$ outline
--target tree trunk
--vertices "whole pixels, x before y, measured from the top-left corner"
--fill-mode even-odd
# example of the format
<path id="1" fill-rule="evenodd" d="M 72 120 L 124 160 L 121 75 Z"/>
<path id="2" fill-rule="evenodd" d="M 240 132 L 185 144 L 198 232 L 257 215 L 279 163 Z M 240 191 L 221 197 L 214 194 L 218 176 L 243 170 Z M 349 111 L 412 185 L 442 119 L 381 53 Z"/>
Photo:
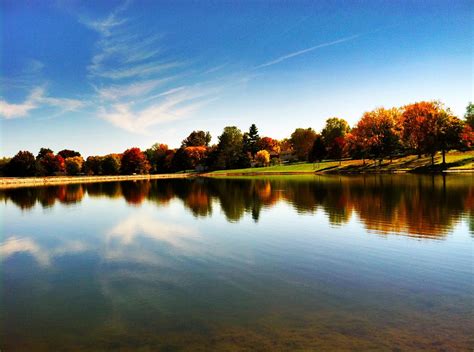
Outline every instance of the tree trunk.
<path id="1" fill-rule="evenodd" d="M 445 157 L 446 152 L 443 148 L 442 153 L 442 164 L 444 165 L 446 164 Z"/>
<path id="2" fill-rule="evenodd" d="M 434 165 L 434 154 L 431 154 L 431 163 L 433 167 Z"/>

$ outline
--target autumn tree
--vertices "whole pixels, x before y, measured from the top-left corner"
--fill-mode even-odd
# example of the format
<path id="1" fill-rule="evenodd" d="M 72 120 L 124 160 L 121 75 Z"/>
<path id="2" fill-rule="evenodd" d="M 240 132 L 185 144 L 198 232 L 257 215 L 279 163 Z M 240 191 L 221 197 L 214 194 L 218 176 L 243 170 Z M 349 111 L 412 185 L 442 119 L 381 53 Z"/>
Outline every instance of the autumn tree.
<path id="1" fill-rule="evenodd" d="M 280 153 L 280 146 L 279 141 L 270 137 L 263 137 L 258 141 L 257 146 L 260 150 L 265 150 L 269 152 L 270 156 L 278 156 Z"/>
<path id="2" fill-rule="evenodd" d="M 201 131 L 193 131 L 187 138 L 182 141 L 182 146 L 183 148 L 187 147 L 208 146 L 211 141 L 211 135 L 209 132 Z"/>
<path id="3" fill-rule="evenodd" d="M 255 159 L 258 164 L 262 166 L 268 166 L 268 165 L 270 162 L 270 153 L 266 150 L 259 150 L 255 155 Z"/>
<path id="4" fill-rule="evenodd" d="M 248 132 L 244 133 L 243 138 L 243 151 L 246 153 L 250 153 L 253 157 L 259 149 L 259 145 L 258 144 L 260 140 L 260 136 L 259 135 L 258 130 L 255 124 L 252 124 L 250 127 Z"/>
<path id="5" fill-rule="evenodd" d="M 356 133 L 359 140 L 365 140 L 367 151 L 375 160 L 378 159 L 382 160 L 385 156 L 391 159 L 400 146 L 400 138 L 401 132 L 399 127 L 400 111 L 395 108 L 389 109 L 379 108 L 365 113 L 359 121 L 356 128 Z"/>
<path id="6" fill-rule="evenodd" d="M 55 155 L 50 152 L 42 156 L 39 160 L 40 172 L 45 175 L 48 176 L 56 175 L 65 172 L 65 163 L 64 158 L 59 155 Z"/>
<path id="7" fill-rule="evenodd" d="M 345 139 L 345 151 L 351 158 L 358 159 L 363 159 L 363 163 L 365 166 L 365 160 L 367 156 L 368 144 L 366 137 L 360 133 L 357 127 L 354 127 L 350 132 L 346 134 Z"/>
<path id="8" fill-rule="evenodd" d="M 403 128 L 402 133 L 402 139 L 406 146 L 415 151 L 420 158 L 425 151 L 426 153 L 427 146 L 430 141 L 427 140 L 428 136 L 427 131 L 429 120 L 434 121 L 439 113 L 441 107 L 439 102 L 429 102 L 423 101 L 407 105 L 403 107 L 402 118 L 402 124 Z"/>
<path id="9" fill-rule="evenodd" d="M 299 160 L 304 161 L 308 160 L 308 156 L 311 150 L 317 135 L 315 131 L 311 128 L 304 129 L 302 128 L 297 128 L 291 135 L 290 139 L 293 150 Z"/>
<path id="10" fill-rule="evenodd" d="M 6 166 L 6 172 L 8 176 L 26 177 L 30 176 L 34 176 L 36 172 L 36 164 L 34 155 L 28 151 L 19 151 L 8 163 Z"/>
<path id="11" fill-rule="evenodd" d="M 462 150 L 468 150 L 474 147 L 474 130 L 468 123 L 464 124 L 463 130 L 460 135 L 460 139 L 461 147 Z"/>
<path id="12" fill-rule="evenodd" d="M 146 174 L 150 171 L 150 166 L 148 161 L 144 153 L 137 147 L 128 149 L 123 153 L 121 163 L 121 174 L 127 175 L 136 174 Z"/>
<path id="13" fill-rule="evenodd" d="M 294 154 L 292 145 L 290 139 L 286 138 L 279 141 L 280 153 L 280 159 L 284 161 L 290 161 L 294 159 Z"/>
<path id="14" fill-rule="evenodd" d="M 185 148 L 184 147 L 184 152 L 189 162 L 190 167 L 194 169 L 200 165 L 202 165 L 207 155 L 208 149 L 206 146 L 190 146 Z"/>
<path id="15" fill-rule="evenodd" d="M 121 161 L 121 156 L 118 154 L 110 154 L 101 158 L 101 166 L 102 174 L 107 175 L 117 175 L 120 173 Z"/>
<path id="16" fill-rule="evenodd" d="M 81 173 L 83 164 L 84 162 L 83 158 L 80 156 L 72 156 L 74 157 L 69 157 L 65 159 L 65 168 L 68 175 L 75 176 Z"/>
<path id="17" fill-rule="evenodd" d="M 350 131 L 350 127 L 348 123 L 343 119 L 335 117 L 326 120 L 326 124 L 321 133 L 322 139 L 326 147 L 327 151 L 329 157 L 335 159 L 341 159 L 343 155 L 344 148 L 345 142 L 344 138 L 346 134 Z"/>
<path id="18" fill-rule="evenodd" d="M 465 119 L 467 124 L 474 130 L 474 105 L 471 101 L 466 108 L 466 112 L 464 116 Z"/>

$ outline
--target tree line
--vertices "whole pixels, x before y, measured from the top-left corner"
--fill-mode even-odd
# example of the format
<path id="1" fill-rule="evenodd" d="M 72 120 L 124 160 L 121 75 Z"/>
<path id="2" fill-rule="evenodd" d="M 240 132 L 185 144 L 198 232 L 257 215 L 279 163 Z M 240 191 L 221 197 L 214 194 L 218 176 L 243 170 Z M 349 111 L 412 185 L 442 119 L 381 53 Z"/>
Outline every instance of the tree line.
<path id="1" fill-rule="evenodd" d="M 446 152 L 453 149 L 465 151 L 471 149 L 474 143 L 474 103 L 469 103 L 463 120 L 457 117 L 439 101 L 423 101 L 396 108 L 387 109 L 379 108 L 365 113 L 352 129 L 344 119 L 334 117 L 327 119 L 324 127 L 320 133 L 311 128 L 296 128 L 289 138 L 278 140 L 268 137 L 261 137 L 255 124 L 251 125 L 248 131 L 243 133 L 240 129 L 234 126 L 225 127 L 216 144 L 212 146 L 210 132 L 194 131 L 182 141 L 180 148 L 170 148 L 165 144 L 157 143 L 143 151 L 138 148 L 130 148 L 121 153 L 83 158 L 79 152 L 66 149 L 59 151 L 56 155 L 50 148 L 41 148 L 36 157 L 30 151 L 19 151 L 13 158 L 4 158 L 0 160 L 0 173 L 5 176 L 25 177 L 29 176 L 78 175 L 120 175 L 170 173 L 186 170 L 202 171 L 206 170 L 227 169 L 274 165 L 284 162 L 305 161 L 340 160 L 344 158 L 371 159 L 376 162 L 402 155 L 414 154 L 431 156 L 433 165 L 436 153 L 441 152 L 444 165 Z"/>

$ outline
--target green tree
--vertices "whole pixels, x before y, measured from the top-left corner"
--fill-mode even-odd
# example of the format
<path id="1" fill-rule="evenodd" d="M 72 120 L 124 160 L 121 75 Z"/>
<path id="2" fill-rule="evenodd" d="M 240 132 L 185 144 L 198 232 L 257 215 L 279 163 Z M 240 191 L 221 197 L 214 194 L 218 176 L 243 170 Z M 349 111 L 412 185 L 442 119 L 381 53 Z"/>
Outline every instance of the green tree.
<path id="1" fill-rule="evenodd" d="M 36 164 L 34 155 L 28 151 L 19 151 L 9 162 L 6 167 L 8 176 L 14 176 L 21 177 L 34 176 L 36 172 Z"/>
<path id="2" fill-rule="evenodd" d="M 121 161 L 120 155 L 116 154 L 109 154 L 102 158 L 101 163 L 102 174 L 107 175 L 117 175 L 120 173 Z"/>
<path id="3" fill-rule="evenodd" d="M 435 120 L 430 123 L 430 131 L 432 134 L 433 143 L 431 153 L 432 157 L 437 151 L 441 151 L 442 155 L 442 163 L 445 164 L 446 162 L 445 156 L 446 152 L 452 149 L 456 149 L 462 147 L 461 134 L 464 128 L 464 122 L 452 114 L 449 109 L 443 109 L 435 116 Z M 432 161 L 433 163 L 433 156 Z"/>
<path id="4" fill-rule="evenodd" d="M 215 167 L 220 169 L 224 169 L 235 168 L 240 166 L 244 163 L 243 159 L 245 158 L 244 154 L 242 150 L 243 144 L 243 136 L 241 130 L 234 126 L 229 126 L 224 128 L 223 133 L 218 137 L 219 141 L 217 148 L 217 158 Z"/>
<path id="5" fill-rule="evenodd" d="M 208 146 L 212 138 L 211 139 L 211 135 L 209 132 L 201 131 L 193 131 L 187 138 L 182 141 L 182 146 L 183 148 L 187 147 Z"/>
<path id="6" fill-rule="evenodd" d="M 50 153 L 53 153 L 54 154 L 53 150 L 52 150 L 48 148 L 41 148 L 37 156 L 36 157 L 37 161 L 39 159 L 41 159 L 46 155 Z"/>
<path id="7" fill-rule="evenodd" d="M 466 108 L 466 112 L 464 116 L 467 123 L 473 130 L 474 128 L 474 105 L 471 101 Z"/>
<path id="8" fill-rule="evenodd" d="M 145 154 L 149 162 L 151 167 L 150 172 L 154 174 L 158 173 L 169 172 L 169 170 L 166 166 L 166 160 L 169 155 L 174 153 L 173 151 L 169 150 L 168 145 L 159 143 L 155 143 L 153 146 L 145 150 Z"/>
<path id="9" fill-rule="evenodd" d="M 326 120 L 325 126 L 321 133 L 322 140 L 326 147 L 327 153 L 330 158 L 339 159 L 342 157 L 343 147 L 343 143 L 345 135 L 350 132 L 350 127 L 348 123 L 343 119 L 335 117 Z"/>
<path id="10" fill-rule="evenodd" d="M 80 157 L 82 155 L 78 152 L 73 150 L 66 149 L 59 151 L 57 155 L 59 155 L 65 159 L 72 157 L 76 157 L 76 156 Z"/>
<path id="11" fill-rule="evenodd" d="M 89 156 L 86 160 L 84 164 L 84 172 L 89 175 L 101 175 L 102 173 L 102 157 L 98 156 Z"/>
<path id="12" fill-rule="evenodd" d="M 258 130 L 255 124 L 252 124 L 250 127 L 248 132 L 244 133 L 243 138 L 243 151 L 247 153 L 249 153 L 253 156 L 256 154 L 259 149 L 259 145 L 258 145 L 261 139 L 259 135 Z"/>
<path id="13" fill-rule="evenodd" d="M 12 158 L 2 157 L 4 158 L 0 158 L 0 176 L 7 176 L 7 166 L 9 163 L 11 159 Z"/>
<path id="14" fill-rule="evenodd" d="M 317 135 L 315 131 L 311 128 L 304 129 L 302 128 L 297 128 L 291 135 L 290 140 L 293 150 L 299 160 L 304 161 L 308 160 L 309 154 L 312 148 Z"/>
<path id="15" fill-rule="evenodd" d="M 326 157 L 327 153 L 327 151 L 324 143 L 321 136 L 319 135 L 318 135 L 315 140 L 310 154 L 309 161 L 312 162 L 318 161 L 320 162 Z"/>

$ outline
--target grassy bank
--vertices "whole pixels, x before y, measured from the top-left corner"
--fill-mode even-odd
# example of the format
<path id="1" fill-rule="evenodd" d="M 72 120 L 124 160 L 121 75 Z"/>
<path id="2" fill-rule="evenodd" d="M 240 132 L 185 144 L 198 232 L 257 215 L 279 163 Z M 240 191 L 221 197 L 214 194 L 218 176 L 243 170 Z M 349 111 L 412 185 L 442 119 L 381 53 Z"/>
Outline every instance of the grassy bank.
<path id="1" fill-rule="evenodd" d="M 474 151 L 462 152 L 453 151 L 446 154 L 446 164 L 442 166 L 442 159 L 441 154 L 435 155 L 435 165 L 431 166 L 431 157 L 424 156 L 420 158 L 414 155 L 397 158 L 391 160 L 384 160 L 380 166 L 378 161 L 376 165 L 373 160 L 365 160 L 365 164 L 362 160 L 325 161 L 318 163 L 296 163 L 265 167 L 214 171 L 207 174 L 211 176 L 269 174 L 285 174 L 326 173 L 393 173 L 416 172 L 422 173 L 443 172 L 474 172 Z"/>
<path id="2" fill-rule="evenodd" d="M 16 178 L 10 177 L 0 178 L 0 188 L 26 187 L 35 186 L 40 186 L 60 184 L 82 183 L 103 182 L 138 180 L 163 179 L 166 178 L 183 178 L 192 176 L 192 174 L 180 173 L 175 174 L 144 175 L 128 175 L 106 176 L 63 176 L 41 177 L 26 177 L 22 178 L 20 177 Z"/>

